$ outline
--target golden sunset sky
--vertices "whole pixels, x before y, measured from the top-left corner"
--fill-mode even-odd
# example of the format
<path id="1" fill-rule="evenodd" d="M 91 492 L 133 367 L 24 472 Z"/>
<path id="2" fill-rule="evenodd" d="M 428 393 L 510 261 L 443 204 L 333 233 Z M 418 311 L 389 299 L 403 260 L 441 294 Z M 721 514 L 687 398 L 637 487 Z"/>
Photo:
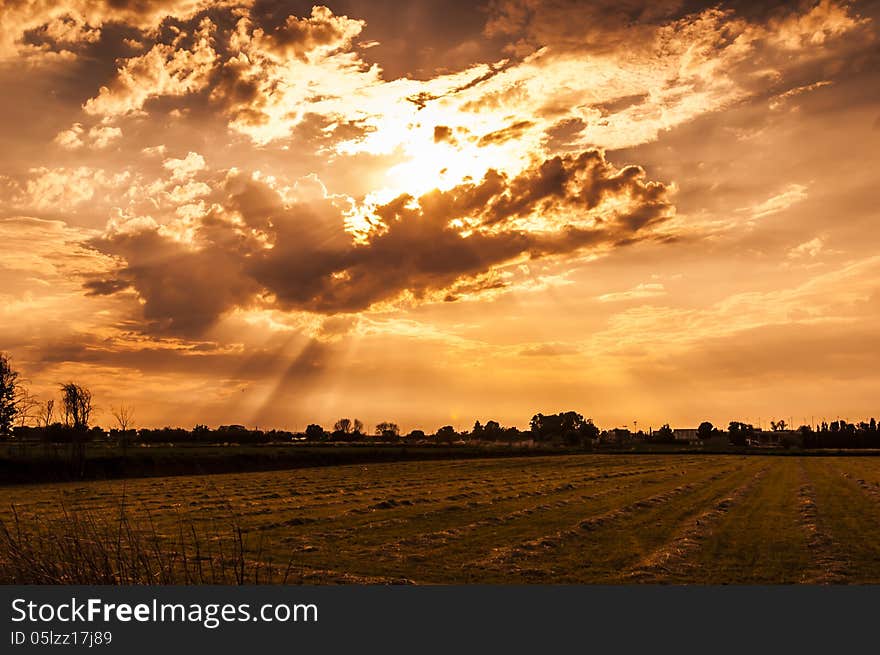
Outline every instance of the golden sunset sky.
<path id="1" fill-rule="evenodd" d="M 877 2 L 701 2 L 681 0 L 339 1 L 323 7 L 301 2 L 3 0 L 0 8 L 0 349 L 10 352 L 34 393 L 46 400 L 69 379 L 91 387 L 105 427 L 115 404 L 131 404 L 139 426 L 236 423 L 301 429 L 312 420 L 328 426 L 339 416 L 398 421 L 402 428 L 470 427 L 475 419 L 525 426 L 533 413 L 576 409 L 602 425 L 695 425 L 700 421 L 861 417 L 880 414 L 880 289 L 878 149 L 880 145 L 880 59 Z"/>

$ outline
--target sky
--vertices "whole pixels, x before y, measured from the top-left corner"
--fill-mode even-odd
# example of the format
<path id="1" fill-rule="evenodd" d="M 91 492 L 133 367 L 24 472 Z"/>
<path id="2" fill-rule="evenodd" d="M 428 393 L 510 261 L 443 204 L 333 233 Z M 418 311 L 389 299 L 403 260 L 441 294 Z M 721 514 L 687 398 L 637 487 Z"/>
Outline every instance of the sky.
<path id="1" fill-rule="evenodd" d="M 397 422 L 404 429 L 468 428 L 478 419 L 525 427 L 533 414 L 575 409 L 604 427 L 694 426 L 699 422 L 857 420 L 880 413 L 880 280 L 877 180 L 880 139 L 880 2 L 702 2 L 694 0 L 492 0 L 485 2 L 342 0 L 324 6 L 301 2 L 174 0 L 0 0 L 0 349 L 9 352 L 33 394 L 46 401 L 68 380 L 92 389 L 100 425 L 111 426 L 113 407 L 130 406 L 139 427 L 229 423 L 295 429 L 344 417 Z"/>

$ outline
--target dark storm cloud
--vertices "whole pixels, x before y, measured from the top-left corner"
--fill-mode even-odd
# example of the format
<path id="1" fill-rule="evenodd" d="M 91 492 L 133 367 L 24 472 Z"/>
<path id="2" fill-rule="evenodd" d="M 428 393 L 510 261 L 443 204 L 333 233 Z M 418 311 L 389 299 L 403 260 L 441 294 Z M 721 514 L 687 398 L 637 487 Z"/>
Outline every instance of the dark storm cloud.
<path id="1" fill-rule="evenodd" d="M 649 99 L 649 94 L 645 93 L 640 93 L 621 97 L 610 101 L 594 105 L 594 108 L 598 110 L 604 115 L 613 114 L 624 110 L 630 107 L 636 106 Z"/>
<path id="2" fill-rule="evenodd" d="M 105 295 L 110 295 L 130 288 L 130 283 L 121 279 L 89 279 L 84 284 L 87 295 L 92 295 L 96 296 Z"/>
<path id="3" fill-rule="evenodd" d="M 509 140 L 521 137 L 528 129 L 534 125 L 533 121 L 523 120 L 514 123 L 504 128 L 492 132 L 485 135 L 480 138 L 478 144 L 483 146 L 502 143 Z"/>
<path id="4" fill-rule="evenodd" d="M 194 249 L 164 236 L 154 229 L 130 233 L 120 233 L 95 245 L 124 259 L 126 263 L 115 279 L 104 278 L 86 283 L 87 292 L 96 295 L 105 295 L 133 286 L 144 301 L 143 316 L 148 323 L 148 331 L 192 335 L 200 334 L 214 322 L 219 315 L 233 306 L 247 305 L 260 288 L 243 270 L 247 248 L 239 247 L 231 230 L 218 229 L 209 218 L 203 230 L 214 238 L 209 247 Z"/>
<path id="5" fill-rule="evenodd" d="M 193 244 L 184 244 L 164 234 L 158 226 L 106 234 L 91 245 L 126 261 L 115 278 L 102 277 L 87 284 L 91 294 L 111 294 L 130 286 L 138 292 L 150 330 L 194 336 L 201 333 L 231 308 L 258 305 L 331 314 L 359 311 L 407 292 L 418 299 L 433 291 L 454 290 L 453 297 L 486 289 L 485 284 L 460 285 L 521 256 L 536 258 L 570 253 L 585 247 L 636 241 L 649 235 L 643 230 L 666 219 L 672 213 L 667 186 L 645 180 L 645 171 L 633 165 L 618 170 L 597 150 L 573 156 L 555 157 L 535 165 L 512 178 L 491 169 L 480 182 L 462 184 L 447 191 L 436 190 L 417 199 L 405 194 L 375 209 L 373 231 L 366 242 L 355 242 L 344 228 L 343 208 L 337 199 L 312 194 L 312 198 L 287 204 L 273 188 L 243 175 L 232 176 L 226 181 L 224 211 L 210 212 L 200 221 Z M 540 229 L 525 229 L 517 222 L 539 215 Z M 615 209 L 606 209 L 606 200 L 614 200 Z M 560 225 L 548 219 L 559 215 Z"/>
<path id="6" fill-rule="evenodd" d="M 455 143 L 455 138 L 453 135 L 453 131 L 449 126 L 437 125 L 434 129 L 434 142 L 437 143 L 445 141 L 451 143 Z"/>

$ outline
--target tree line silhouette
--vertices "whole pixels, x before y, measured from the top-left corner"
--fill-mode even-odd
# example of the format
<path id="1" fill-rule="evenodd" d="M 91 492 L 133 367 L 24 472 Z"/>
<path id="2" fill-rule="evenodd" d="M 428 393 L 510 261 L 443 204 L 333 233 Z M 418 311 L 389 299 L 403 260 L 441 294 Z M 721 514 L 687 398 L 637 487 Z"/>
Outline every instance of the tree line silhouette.
<path id="1" fill-rule="evenodd" d="M 60 397 L 41 402 L 31 395 L 8 354 L 0 352 L 0 440 L 16 443 L 68 444 L 71 461 L 81 467 L 88 442 L 117 443 L 124 452 L 133 444 L 187 443 L 198 444 L 260 444 L 304 441 L 309 442 L 435 443 L 448 445 L 464 442 L 530 442 L 588 448 L 598 444 L 622 445 L 632 443 L 670 444 L 682 441 L 668 424 L 647 432 L 618 428 L 602 430 L 589 418 L 575 411 L 533 415 L 527 430 L 502 426 L 498 421 L 476 422 L 470 430 L 458 430 L 446 424 L 431 434 L 417 428 L 403 435 L 399 424 L 384 420 L 368 431 L 358 418 L 340 418 L 329 430 L 314 422 L 301 431 L 249 429 L 242 425 L 222 425 L 215 429 L 199 424 L 190 429 L 168 427 L 134 429 L 134 410 L 125 404 L 110 409 L 116 426 L 108 430 L 91 424 L 95 408 L 90 390 L 74 381 L 59 385 Z M 725 431 L 704 420 L 696 430 L 696 438 L 704 443 L 711 440 L 740 447 L 770 443 L 775 446 L 813 448 L 880 448 L 880 428 L 875 418 L 856 423 L 839 420 L 791 429 L 784 420 L 773 421 L 769 432 L 740 421 L 731 421 Z"/>

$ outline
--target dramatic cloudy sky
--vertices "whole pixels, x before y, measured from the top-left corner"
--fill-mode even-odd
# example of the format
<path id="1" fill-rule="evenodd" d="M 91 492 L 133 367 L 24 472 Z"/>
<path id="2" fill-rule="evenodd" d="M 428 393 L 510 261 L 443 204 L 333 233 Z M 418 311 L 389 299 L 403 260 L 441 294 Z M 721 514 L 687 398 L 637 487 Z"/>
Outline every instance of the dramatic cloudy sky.
<path id="1" fill-rule="evenodd" d="M 69 379 L 90 386 L 107 425 L 111 406 L 130 404 L 140 426 L 235 423 L 296 428 L 346 415 L 428 429 L 490 419 L 525 426 L 533 412 L 578 409 L 604 426 L 790 417 L 861 417 L 880 413 L 880 212 L 877 198 L 880 137 L 880 61 L 877 2 L 706 3 L 695 0 L 492 0 L 488 2 L 341 0 L 324 7 L 301 2 L 177 0 L 0 0 L 0 349 L 10 352 L 35 393 L 45 400 Z"/>

